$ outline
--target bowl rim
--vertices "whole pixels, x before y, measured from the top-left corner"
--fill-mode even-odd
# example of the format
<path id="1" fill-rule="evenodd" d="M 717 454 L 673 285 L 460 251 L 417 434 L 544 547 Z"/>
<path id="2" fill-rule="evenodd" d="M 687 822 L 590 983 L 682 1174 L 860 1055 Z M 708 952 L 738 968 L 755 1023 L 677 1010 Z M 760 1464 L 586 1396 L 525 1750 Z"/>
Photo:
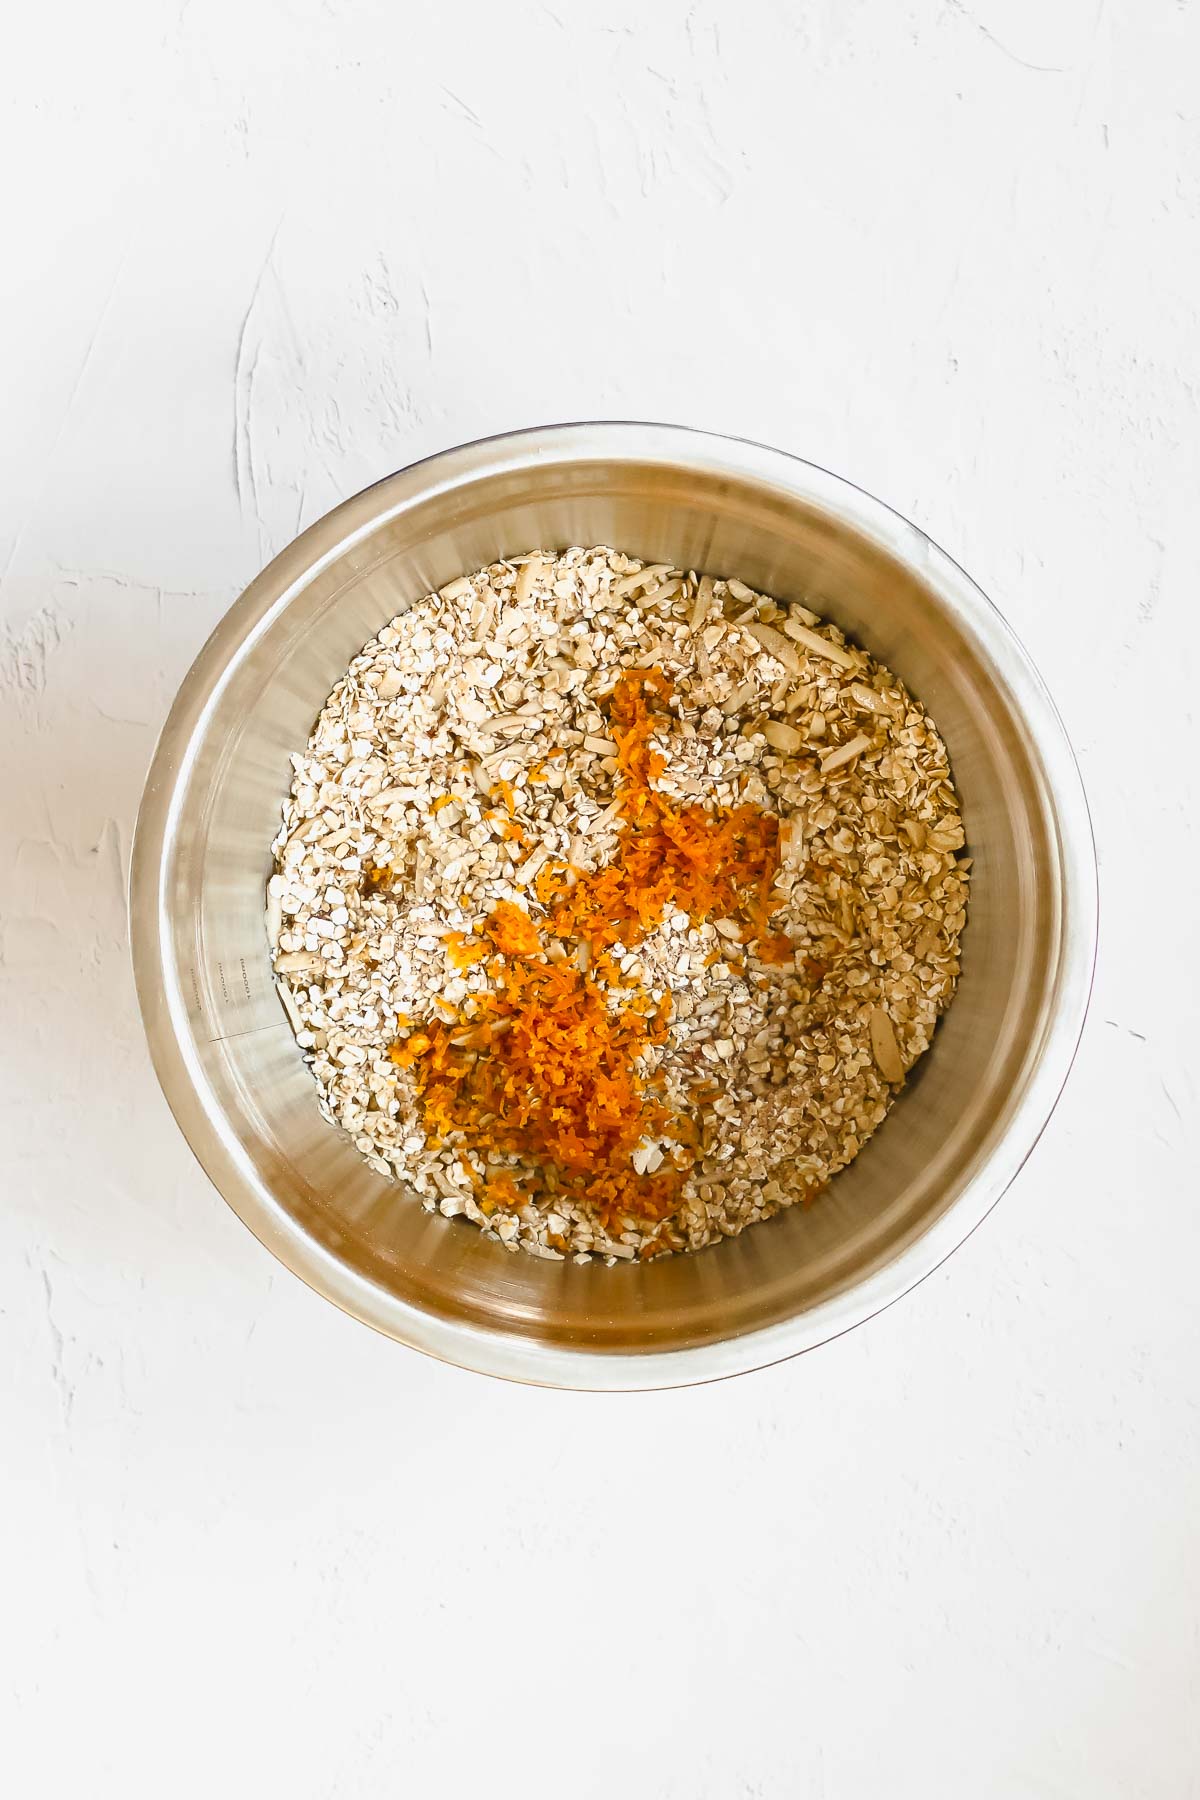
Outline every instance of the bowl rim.
<path id="1" fill-rule="evenodd" d="M 746 439 L 681 425 L 625 421 L 581 421 L 512 431 L 463 443 L 406 465 L 339 504 L 285 546 L 234 601 L 199 652 L 178 690 L 154 750 L 135 826 L 129 882 L 129 940 L 140 1009 L 156 1077 L 184 1138 L 216 1189 L 265 1247 L 320 1295 L 385 1335 L 454 1365 L 526 1384 L 584 1390 L 635 1391 L 701 1384 L 772 1365 L 839 1337 L 889 1307 L 934 1272 L 976 1229 L 1014 1180 L 1036 1145 L 1065 1086 L 1082 1034 L 1092 989 L 1098 938 L 1098 880 L 1094 838 L 1083 782 L 1065 727 L 1034 662 L 999 610 L 956 561 L 904 516 L 854 483 L 796 455 Z M 603 1351 L 548 1344 L 427 1314 L 356 1273 L 311 1238 L 272 1195 L 222 1118 L 190 1041 L 183 991 L 173 957 L 164 883 L 184 789 L 209 717 L 239 658 L 312 578 L 382 524 L 434 494 L 528 462 L 532 448 L 540 462 L 697 462 L 706 473 L 768 485 L 832 515 L 910 568 L 935 592 L 1000 674 L 1028 732 L 1047 785 L 1060 852 L 1062 947 L 1056 994 L 1042 1048 L 1023 1095 L 988 1158 L 942 1215 L 884 1265 L 844 1291 L 789 1319 L 734 1337 L 669 1351 Z"/>

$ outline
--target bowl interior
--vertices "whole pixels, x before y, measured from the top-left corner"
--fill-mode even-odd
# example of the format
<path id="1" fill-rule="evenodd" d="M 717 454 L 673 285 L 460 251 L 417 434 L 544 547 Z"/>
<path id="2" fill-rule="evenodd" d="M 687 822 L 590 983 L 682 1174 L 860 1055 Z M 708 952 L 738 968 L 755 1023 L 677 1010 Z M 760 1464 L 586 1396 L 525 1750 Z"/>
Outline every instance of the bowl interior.
<path id="1" fill-rule="evenodd" d="M 980 635 L 949 600 L 924 538 L 890 515 L 893 542 L 881 542 L 871 502 L 855 518 L 855 491 L 837 483 L 837 504 L 770 471 L 739 474 L 669 453 L 612 457 L 565 448 L 543 457 L 503 457 L 396 477 L 314 528 L 256 583 L 209 650 L 222 665 L 171 754 L 161 753 L 152 781 L 172 783 L 171 817 L 156 882 L 168 1009 L 204 1114 L 220 1124 L 241 1197 L 208 1165 L 254 1230 L 311 1279 L 309 1264 L 339 1269 L 360 1297 L 354 1309 L 415 1342 L 406 1322 L 430 1317 L 528 1346 L 625 1354 L 685 1349 L 763 1330 L 819 1307 L 888 1264 L 953 1206 L 1001 1138 L 1036 1065 L 1060 978 L 1062 890 L 1053 811 L 1019 706 Z M 797 1209 L 702 1253 L 610 1269 L 514 1256 L 465 1223 L 426 1214 L 412 1195 L 369 1170 L 348 1141 L 319 1117 L 314 1087 L 273 990 L 262 898 L 292 751 L 304 746 L 317 711 L 352 656 L 391 616 L 456 575 L 531 547 L 597 543 L 750 583 L 825 614 L 895 670 L 932 713 L 948 744 L 975 861 L 961 987 L 931 1049 L 875 1138 L 808 1213 Z"/>

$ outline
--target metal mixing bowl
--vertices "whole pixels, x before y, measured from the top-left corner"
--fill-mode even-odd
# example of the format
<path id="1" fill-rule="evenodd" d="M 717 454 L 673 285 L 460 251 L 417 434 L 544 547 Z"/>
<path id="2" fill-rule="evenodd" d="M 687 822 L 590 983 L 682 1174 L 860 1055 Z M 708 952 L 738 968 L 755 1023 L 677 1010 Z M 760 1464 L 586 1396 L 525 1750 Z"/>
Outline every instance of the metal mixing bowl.
<path id="1" fill-rule="evenodd" d="M 917 1283 L 971 1232 L 1013 1179 L 1046 1123 L 1069 1069 L 1089 998 L 1096 934 L 1095 862 L 1084 793 L 1064 730 L 1030 660 L 989 602 L 955 563 L 897 514 L 837 477 L 771 449 L 661 425 L 597 424 L 539 429 L 461 447 L 393 475 L 325 516 L 272 562 L 222 620 L 180 688 L 153 761 L 138 822 L 131 880 L 132 944 L 140 1003 L 158 1077 L 182 1130 L 213 1182 L 254 1233 L 300 1277 L 349 1312 L 406 1344 L 479 1371 L 551 1385 L 619 1389 L 692 1383 L 754 1368 L 811 1347 L 872 1315 Z M 264 922 L 264 886 L 292 751 L 303 747 L 325 697 L 354 654 L 396 612 L 457 575 L 531 547 L 598 544 L 747 582 L 825 614 L 897 672 L 931 712 L 948 744 L 975 862 L 960 989 L 931 1047 L 875 1138 L 810 1211 L 795 1209 L 704 1252 L 608 1269 L 512 1255 L 464 1222 L 425 1213 L 412 1196 L 375 1174 L 317 1111 L 316 1092 L 274 990 Z"/>

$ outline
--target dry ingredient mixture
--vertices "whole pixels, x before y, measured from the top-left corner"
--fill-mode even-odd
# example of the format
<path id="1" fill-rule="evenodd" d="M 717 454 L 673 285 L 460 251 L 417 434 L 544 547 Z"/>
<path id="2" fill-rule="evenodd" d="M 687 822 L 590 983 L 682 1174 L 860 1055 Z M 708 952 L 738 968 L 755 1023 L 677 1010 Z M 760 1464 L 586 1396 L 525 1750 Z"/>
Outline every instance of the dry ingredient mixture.
<path id="1" fill-rule="evenodd" d="M 876 1129 L 954 992 L 970 865 L 945 750 L 931 721 L 894 676 L 803 606 L 784 607 L 739 582 L 649 565 L 603 547 L 537 552 L 454 581 L 394 619 L 354 660 L 329 697 L 295 769 L 268 888 L 267 919 L 282 1000 L 315 1077 L 324 1116 L 346 1129 L 373 1169 L 411 1183 L 429 1210 L 468 1218 L 504 1244 L 546 1258 L 625 1260 L 702 1247 L 818 1193 Z"/>

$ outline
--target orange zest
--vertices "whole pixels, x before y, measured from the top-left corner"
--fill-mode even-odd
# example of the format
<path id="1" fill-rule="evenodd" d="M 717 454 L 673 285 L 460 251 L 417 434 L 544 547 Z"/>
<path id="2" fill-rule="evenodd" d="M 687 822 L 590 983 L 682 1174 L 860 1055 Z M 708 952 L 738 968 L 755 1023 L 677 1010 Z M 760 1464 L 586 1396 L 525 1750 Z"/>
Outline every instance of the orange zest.
<path id="1" fill-rule="evenodd" d="M 454 968 L 461 971 L 486 958 L 489 953 L 487 945 L 476 940 L 470 940 L 462 932 L 450 932 L 445 940 L 447 956 Z"/>
<path id="2" fill-rule="evenodd" d="M 668 909 L 685 912 L 693 922 L 740 917 L 743 938 L 768 962 L 792 955 L 790 941 L 770 932 L 771 894 L 779 864 L 779 820 L 749 804 L 724 809 L 677 803 L 653 785 L 666 763 L 654 742 L 673 689 L 660 670 L 624 671 L 609 697 L 609 720 L 620 778 L 624 824 L 612 862 L 593 873 L 547 864 L 532 883 L 541 925 L 514 901 L 500 901 L 472 939 L 450 933 L 446 953 L 456 969 L 486 962 L 488 985 L 450 1021 L 434 1018 L 391 1046 L 391 1060 L 411 1075 L 431 1140 L 474 1153 L 467 1161 L 485 1214 L 570 1194 L 608 1231 L 655 1223 L 661 1228 L 640 1251 L 645 1258 L 675 1247 L 669 1222 L 681 1204 L 683 1180 L 699 1154 L 695 1122 L 670 1110 L 645 1054 L 668 1039 L 670 995 L 658 1000 L 624 977 L 609 952 L 628 948 L 661 923 Z M 635 1150 L 657 1144 L 660 1166 L 644 1175 L 633 1164 Z M 516 799 L 510 783 L 494 786 L 511 817 Z M 695 1093 L 699 1105 L 713 1094 L 707 1086 Z M 736 967 L 730 948 L 715 952 Z"/>
<path id="3" fill-rule="evenodd" d="M 768 899 L 779 865 L 779 823 L 776 816 L 749 805 L 710 810 L 697 803 L 677 804 L 651 784 L 665 767 L 665 758 L 651 743 L 658 726 L 653 703 L 666 704 L 672 688 L 659 669 L 623 672 L 610 698 L 610 726 L 624 780 L 621 805 L 627 822 L 612 863 L 566 891 L 551 912 L 550 929 L 564 940 L 584 938 L 595 952 L 619 943 L 629 947 L 661 922 L 667 907 L 686 912 L 695 923 L 745 912 L 746 937 L 767 935 Z"/>
<path id="4" fill-rule="evenodd" d="M 502 900 L 487 919 L 483 928 L 501 954 L 507 956 L 536 956 L 541 949 L 541 943 L 535 926 L 527 913 L 514 903 Z"/>
<path id="5" fill-rule="evenodd" d="M 643 1137 L 668 1133 L 673 1117 L 636 1076 L 633 1065 L 649 1046 L 665 1040 L 669 1009 L 649 1006 L 638 996 L 620 1011 L 611 1008 L 604 992 L 572 964 L 507 953 L 497 988 L 478 998 L 471 1025 L 488 1027 L 486 1056 L 471 1046 L 475 1034 L 434 1019 L 419 1034 L 391 1047 L 392 1061 L 413 1073 L 427 1129 L 438 1142 L 456 1138 L 558 1173 L 561 1186 L 587 1202 L 602 1225 L 624 1224 L 625 1219 L 662 1219 L 677 1208 L 681 1172 L 671 1161 L 655 1176 L 638 1176 L 631 1155 Z M 530 1198 L 535 1190 L 510 1171 L 487 1178 L 487 1198 L 507 1190 L 510 1207 Z M 495 935 L 512 942 L 511 919 Z M 492 1120 L 484 1133 L 478 1127 L 483 1116 Z"/>

